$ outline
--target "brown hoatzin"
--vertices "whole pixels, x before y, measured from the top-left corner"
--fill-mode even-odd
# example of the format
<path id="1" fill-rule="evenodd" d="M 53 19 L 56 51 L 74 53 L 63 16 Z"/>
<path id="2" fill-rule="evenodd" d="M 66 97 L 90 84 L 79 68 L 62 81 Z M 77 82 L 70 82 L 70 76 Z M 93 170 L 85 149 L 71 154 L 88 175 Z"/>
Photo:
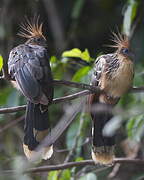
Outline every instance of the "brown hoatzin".
<path id="1" fill-rule="evenodd" d="M 106 124 L 113 116 L 112 112 L 108 109 L 110 106 L 110 109 L 117 104 L 121 96 L 125 94 L 132 86 L 134 74 L 134 66 L 132 60 L 132 54 L 130 50 L 130 46 L 128 38 L 125 36 L 120 34 L 116 35 L 114 32 L 114 37 L 113 41 L 116 43 L 112 47 L 116 48 L 115 52 L 111 54 L 107 54 L 99 56 L 96 60 L 94 66 L 94 70 L 92 76 L 91 84 L 100 88 L 104 92 L 98 96 L 95 94 L 90 95 L 88 99 L 90 107 L 92 120 L 93 124 L 92 132 L 93 140 L 92 155 L 92 159 L 97 163 L 106 164 L 110 164 L 113 162 L 114 154 L 115 136 L 106 136 L 103 129 Z M 96 106 L 102 107 L 100 111 L 94 111 Z"/>
<path id="2" fill-rule="evenodd" d="M 48 133 L 48 130 L 50 127 L 48 119 L 48 105 L 52 102 L 53 98 L 53 80 L 50 66 L 48 53 L 47 48 L 46 40 L 42 32 L 42 23 L 39 23 L 39 18 L 35 18 L 29 22 L 29 20 L 24 24 L 21 25 L 22 31 L 18 34 L 28 40 L 25 43 L 18 46 L 11 50 L 9 57 L 8 63 L 8 67 L 9 73 L 17 89 L 19 89 L 22 93 L 27 99 L 27 105 L 25 118 L 24 137 L 24 142 L 23 144 L 24 152 L 28 159 L 32 159 L 33 155 L 37 156 L 37 147 L 39 144 L 45 137 Z M 50 158 L 53 152 L 52 146 L 44 147 L 38 151 L 41 158 L 46 159 Z"/>

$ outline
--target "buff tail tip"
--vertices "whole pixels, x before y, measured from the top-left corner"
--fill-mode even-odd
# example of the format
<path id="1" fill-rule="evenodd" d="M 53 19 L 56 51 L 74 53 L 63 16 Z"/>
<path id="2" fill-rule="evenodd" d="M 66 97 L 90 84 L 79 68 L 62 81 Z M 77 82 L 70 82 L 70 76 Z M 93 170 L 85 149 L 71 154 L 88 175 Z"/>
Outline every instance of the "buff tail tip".
<path id="1" fill-rule="evenodd" d="M 32 150 L 33 151 L 29 150 L 29 149 L 27 145 L 23 144 L 23 147 L 24 153 L 29 161 L 33 162 L 35 161 L 39 161 L 43 159 L 45 160 L 50 159 L 53 154 L 53 145 L 47 147 L 43 147 L 42 149 L 38 151 Z"/>
<path id="2" fill-rule="evenodd" d="M 114 162 L 115 155 L 114 154 L 114 148 L 113 146 L 111 147 L 97 147 L 99 148 L 94 147 L 94 149 L 92 151 L 92 157 L 93 161 L 97 164 L 97 163 L 105 165 L 112 165 Z"/>

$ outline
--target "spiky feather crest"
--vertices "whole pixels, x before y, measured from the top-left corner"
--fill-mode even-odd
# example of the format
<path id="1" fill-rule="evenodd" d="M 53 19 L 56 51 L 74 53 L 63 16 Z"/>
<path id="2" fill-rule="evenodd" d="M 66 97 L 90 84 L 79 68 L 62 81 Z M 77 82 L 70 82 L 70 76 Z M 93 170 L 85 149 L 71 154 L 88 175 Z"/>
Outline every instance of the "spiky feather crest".
<path id="1" fill-rule="evenodd" d="M 112 37 L 111 41 L 112 41 L 116 44 L 112 45 L 109 45 L 109 47 L 113 47 L 118 49 L 125 48 L 129 48 L 130 44 L 129 45 L 129 40 L 127 36 L 122 34 L 119 32 L 118 33 L 112 32 Z"/>
<path id="2" fill-rule="evenodd" d="M 45 38 L 42 31 L 43 23 L 39 23 L 39 15 L 38 17 L 34 17 L 34 18 L 30 20 L 27 18 L 26 17 L 26 22 L 21 24 L 20 26 L 22 29 L 18 34 L 19 36 L 29 39 L 35 37 L 43 37 L 45 40 Z"/>

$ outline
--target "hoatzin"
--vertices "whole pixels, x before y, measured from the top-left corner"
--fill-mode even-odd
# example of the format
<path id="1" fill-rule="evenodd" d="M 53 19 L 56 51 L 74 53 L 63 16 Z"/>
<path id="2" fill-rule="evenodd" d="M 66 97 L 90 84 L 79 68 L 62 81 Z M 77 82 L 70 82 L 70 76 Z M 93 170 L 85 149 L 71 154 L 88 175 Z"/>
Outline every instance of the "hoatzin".
<path id="1" fill-rule="evenodd" d="M 23 144 L 24 152 L 28 159 L 32 159 L 33 155 L 37 155 L 37 147 L 44 138 L 48 133 L 48 128 L 50 128 L 48 117 L 48 107 L 51 103 L 53 99 L 53 91 L 54 93 L 53 84 L 53 80 L 50 66 L 46 39 L 43 34 L 42 29 L 42 23 L 39 23 L 39 17 L 32 20 L 28 20 L 23 24 L 21 26 L 22 30 L 20 31 L 19 35 L 28 39 L 25 43 L 18 46 L 12 49 L 9 56 L 8 64 L 8 68 L 10 76 L 17 89 L 21 91 L 23 95 L 27 98 L 27 105 L 25 118 L 24 137 L 24 142 Z M 47 147 L 43 147 L 39 152 L 42 159 L 46 159 L 50 158 L 53 152 L 52 146 Z"/>
<path id="2" fill-rule="evenodd" d="M 113 33 L 114 37 L 113 40 L 115 44 L 111 46 L 117 49 L 113 54 L 107 54 L 99 56 L 96 60 L 94 64 L 94 68 L 92 76 L 91 84 L 94 86 L 98 86 L 103 92 L 99 97 L 97 94 L 91 94 L 88 98 L 91 114 L 93 127 L 92 130 L 93 143 L 92 152 L 92 158 L 96 163 L 107 164 L 112 164 L 114 157 L 114 150 L 115 140 L 114 135 L 109 137 L 104 134 L 103 129 L 106 124 L 113 116 L 112 112 L 108 111 L 109 106 L 111 108 L 118 103 L 120 97 L 126 93 L 132 86 L 134 74 L 134 67 L 132 59 L 132 54 L 130 49 L 130 45 L 129 41 L 127 37 L 119 33 Z M 104 109 L 99 111 L 94 111 L 98 106 Z"/>

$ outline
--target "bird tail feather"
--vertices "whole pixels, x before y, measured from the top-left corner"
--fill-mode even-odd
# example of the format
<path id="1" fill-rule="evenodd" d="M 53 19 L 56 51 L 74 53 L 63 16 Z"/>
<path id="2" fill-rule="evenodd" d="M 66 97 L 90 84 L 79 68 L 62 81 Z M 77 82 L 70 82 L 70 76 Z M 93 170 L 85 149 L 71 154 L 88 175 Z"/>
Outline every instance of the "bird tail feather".
<path id="1" fill-rule="evenodd" d="M 30 160 L 36 159 L 38 157 L 41 159 L 48 159 L 52 156 L 53 152 L 53 146 L 43 147 L 41 149 L 37 149 L 38 146 L 43 140 L 47 135 L 48 133 L 49 124 L 48 119 L 48 111 L 47 106 L 40 108 L 40 105 L 38 104 L 33 104 L 32 102 L 28 101 L 28 103 L 26 111 L 25 124 L 24 133 L 25 133 L 23 146 L 24 152 L 27 158 Z M 41 110 L 42 109 L 44 110 Z"/>
<path id="2" fill-rule="evenodd" d="M 115 139 L 114 136 L 110 136 L 109 138 L 108 136 L 104 135 L 104 133 L 103 130 L 105 125 L 106 125 L 107 122 L 112 118 L 112 115 L 111 112 L 106 111 L 106 108 L 104 107 L 104 110 L 102 110 L 103 109 L 103 107 L 102 108 L 99 112 L 94 112 L 92 113 L 92 120 L 93 120 L 93 149 L 92 149 L 92 157 L 95 162 L 98 162 L 102 164 L 111 164 L 114 158 L 114 145 L 115 145 Z M 98 104 L 98 106 L 101 105 L 101 104 Z M 103 103 L 102 106 L 105 106 Z"/>
<path id="3" fill-rule="evenodd" d="M 93 142 L 92 149 L 92 159 L 93 159 L 95 163 L 106 164 L 112 164 L 114 157 L 115 136 L 111 136 L 110 137 L 106 136 L 103 131 L 104 127 L 109 120 L 113 117 L 112 112 L 108 110 L 108 106 L 106 104 L 102 103 L 98 103 L 98 101 L 93 101 L 95 102 L 91 101 L 94 100 L 93 97 L 90 97 L 90 109 L 93 109 L 91 110 L 92 124 L 93 125 L 92 132 L 92 144 Z M 99 108 L 95 111 L 95 107 Z"/>

